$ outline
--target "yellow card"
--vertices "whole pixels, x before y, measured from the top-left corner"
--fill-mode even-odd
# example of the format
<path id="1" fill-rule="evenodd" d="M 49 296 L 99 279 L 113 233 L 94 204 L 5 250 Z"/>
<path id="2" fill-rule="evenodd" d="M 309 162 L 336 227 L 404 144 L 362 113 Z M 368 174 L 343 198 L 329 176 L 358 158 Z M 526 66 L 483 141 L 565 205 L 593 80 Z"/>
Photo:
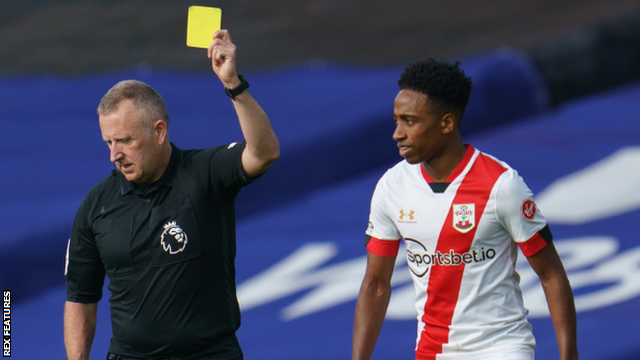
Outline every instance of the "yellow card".
<path id="1" fill-rule="evenodd" d="M 221 26 L 221 9 L 219 8 L 199 6 L 190 6 L 188 9 L 187 32 L 186 44 L 190 47 L 203 48 L 208 48 L 212 41 L 213 41 L 212 36 Z"/>

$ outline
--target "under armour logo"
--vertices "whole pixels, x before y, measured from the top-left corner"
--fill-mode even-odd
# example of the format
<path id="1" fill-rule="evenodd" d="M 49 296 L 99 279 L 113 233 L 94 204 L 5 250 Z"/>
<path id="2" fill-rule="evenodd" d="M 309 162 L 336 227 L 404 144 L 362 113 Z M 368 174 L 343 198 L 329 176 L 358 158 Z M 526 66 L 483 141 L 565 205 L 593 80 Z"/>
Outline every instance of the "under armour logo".
<path id="1" fill-rule="evenodd" d="M 399 210 L 400 214 L 399 218 L 402 220 L 405 220 L 405 216 L 408 216 L 409 218 L 409 220 L 414 220 L 414 215 L 415 211 L 414 210 L 410 210 L 408 214 L 405 214 L 404 210 Z"/>

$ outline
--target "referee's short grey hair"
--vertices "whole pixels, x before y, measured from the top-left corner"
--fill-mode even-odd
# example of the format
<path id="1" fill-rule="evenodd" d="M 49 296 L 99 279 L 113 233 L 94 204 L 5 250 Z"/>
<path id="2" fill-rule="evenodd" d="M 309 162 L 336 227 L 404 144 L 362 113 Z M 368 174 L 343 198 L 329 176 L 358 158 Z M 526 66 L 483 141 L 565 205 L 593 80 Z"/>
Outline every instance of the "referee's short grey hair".
<path id="1" fill-rule="evenodd" d="M 123 80 L 114 85 L 103 97 L 100 102 L 97 111 L 99 116 L 107 115 L 117 110 L 122 101 L 128 99 L 133 101 L 134 105 L 142 114 L 141 118 L 150 130 L 156 120 L 163 120 L 169 127 L 169 118 L 165 102 L 159 93 L 146 83 L 136 80 Z"/>

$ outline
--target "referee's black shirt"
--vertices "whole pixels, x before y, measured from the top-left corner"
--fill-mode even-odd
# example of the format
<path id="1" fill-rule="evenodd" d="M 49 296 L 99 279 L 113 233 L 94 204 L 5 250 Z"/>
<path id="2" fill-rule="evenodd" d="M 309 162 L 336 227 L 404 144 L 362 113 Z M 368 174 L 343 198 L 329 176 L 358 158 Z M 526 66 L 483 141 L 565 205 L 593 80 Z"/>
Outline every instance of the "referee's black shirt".
<path id="1" fill-rule="evenodd" d="M 241 154 L 245 144 L 239 143 L 202 150 L 180 150 L 172 144 L 172 154 L 168 167 L 158 182 L 144 186 L 129 182 L 119 173 L 106 177 L 90 190 L 81 205 L 75 219 L 69 244 L 66 265 L 67 301 L 92 304 L 101 300 L 105 271 L 109 278 L 111 316 L 113 331 L 109 352 L 131 356 L 170 357 L 211 352 L 217 339 L 233 335 L 240 325 L 240 313 L 236 298 L 234 261 L 236 252 L 234 200 L 240 189 L 251 181 L 245 177 L 241 163 Z"/>

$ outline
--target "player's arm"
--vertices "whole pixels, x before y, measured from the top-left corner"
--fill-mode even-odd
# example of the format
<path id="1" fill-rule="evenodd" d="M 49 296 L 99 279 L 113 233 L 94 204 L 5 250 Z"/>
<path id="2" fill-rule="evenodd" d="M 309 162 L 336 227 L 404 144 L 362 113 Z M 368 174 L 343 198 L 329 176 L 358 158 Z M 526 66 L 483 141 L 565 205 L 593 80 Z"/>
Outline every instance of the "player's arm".
<path id="1" fill-rule="evenodd" d="M 530 264 L 539 277 L 545 294 L 558 343 L 561 360 L 571 360 L 578 359 L 577 340 L 577 332 L 576 315 L 573 294 L 564 268 L 553 243 L 550 243 L 534 255 L 527 258 Z"/>
<path id="2" fill-rule="evenodd" d="M 366 272 L 361 286 L 356 306 L 353 333 L 352 356 L 352 360 L 366 360 L 370 359 L 372 354 L 384 320 L 389 302 L 391 293 L 391 279 L 395 263 L 395 257 L 386 257 L 375 255 L 368 251 Z"/>
<path id="3" fill-rule="evenodd" d="M 90 303 L 86 304 L 67 301 L 65 305 L 64 318 L 64 341 L 68 360 L 88 360 L 95 333 L 97 317 L 97 303 Z"/>
<path id="4" fill-rule="evenodd" d="M 235 108 L 246 143 L 242 156 L 242 163 L 245 174 L 249 177 L 255 177 L 265 172 L 272 163 L 280 157 L 279 143 L 266 114 L 249 92 L 246 90 L 234 98 L 233 104 Z M 211 60 L 213 70 L 226 88 L 234 89 L 241 84 L 236 67 L 236 49 L 227 30 L 217 30 L 213 36 L 214 40 L 208 48 L 208 56 Z"/>
<path id="5" fill-rule="evenodd" d="M 572 291 L 564 268 L 552 241 L 553 237 L 546 220 L 538 209 L 533 199 L 533 194 L 519 175 L 515 171 L 505 172 L 496 198 L 501 199 L 497 206 L 497 211 L 503 225 L 518 244 L 534 270 L 540 279 L 547 301 L 557 337 L 561 360 L 578 359 L 577 348 L 577 330 L 575 309 Z"/>

